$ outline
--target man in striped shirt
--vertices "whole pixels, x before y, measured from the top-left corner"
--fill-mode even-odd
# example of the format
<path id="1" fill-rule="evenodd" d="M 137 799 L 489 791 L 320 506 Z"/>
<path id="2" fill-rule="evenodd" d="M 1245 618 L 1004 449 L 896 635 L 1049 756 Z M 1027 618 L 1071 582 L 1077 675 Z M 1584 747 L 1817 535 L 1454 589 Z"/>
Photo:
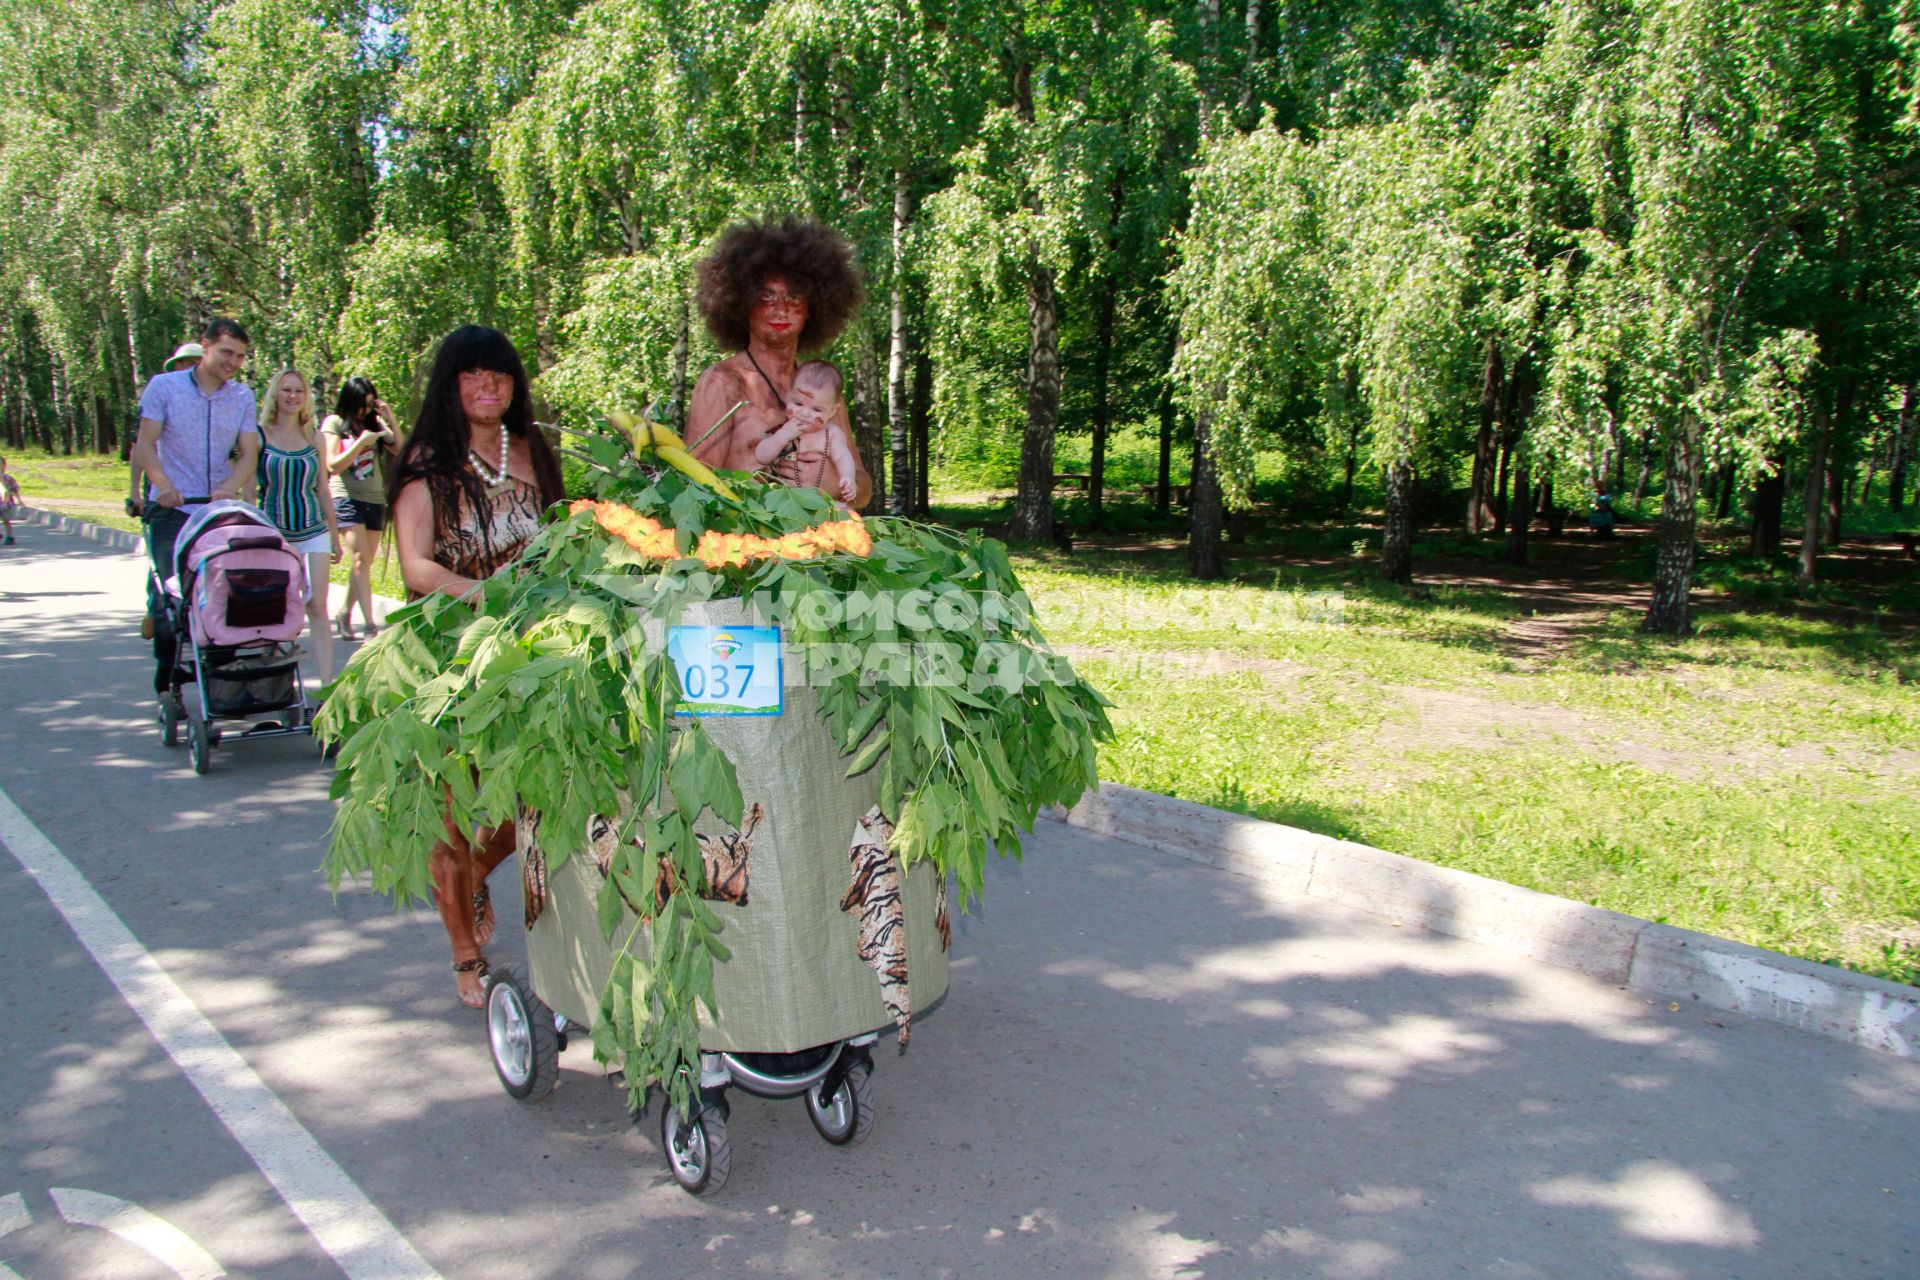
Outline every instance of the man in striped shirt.
<path id="1" fill-rule="evenodd" d="M 141 397 L 139 431 L 131 456 L 149 480 L 144 515 L 149 555 L 155 571 L 163 578 L 173 575 L 174 541 L 187 520 L 190 501 L 237 497 L 255 468 L 259 445 L 254 392 L 236 379 L 251 349 L 247 331 L 233 319 L 215 318 L 202 335 L 203 357 L 198 366 L 154 377 Z M 156 690 L 164 692 L 169 684 L 176 651 L 176 640 L 163 626 L 155 632 Z M 159 596 L 149 585 L 148 618 L 157 622 L 163 612 Z"/>

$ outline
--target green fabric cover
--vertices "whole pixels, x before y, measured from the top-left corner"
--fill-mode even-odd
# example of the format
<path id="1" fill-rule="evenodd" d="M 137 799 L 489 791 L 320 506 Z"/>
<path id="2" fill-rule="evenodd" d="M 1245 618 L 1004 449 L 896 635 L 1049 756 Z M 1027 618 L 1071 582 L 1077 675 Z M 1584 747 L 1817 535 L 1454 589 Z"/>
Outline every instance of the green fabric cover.
<path id="1" fill-rule="evenodd" d="M 877 801 L 874 770 L 852 779 L 808 687 L 793 682 L 804 668 L 788 653 L 785 710 L 776 717 L 705 717 L 703 727 L 734 763 L 747 810 L 760 803 L 766 814 L 751 843 L 748 904 L 711 903 L 724 927 L 719 937 L 732 954 L 713 970 L 717 1020 L 702 1007 L 701 1047 L 708 1051 L 791 1052 L 893 1026 L 875 971 L 857 954 L 857 912 L 840 910 L 851 881 L 850 850 L 858 821 Z M 596 898 L 603 878 L 592 856 L 577 855 L 549 874 L 548 903 L 526 939 L 534 992 L 569 1021 L 591 1027 L 616 949 L 634 923 L 630 914 L 609 943 L 598 928 Z M 938 887 L 933 868 L 923 861 L 905 877 L 904 895 L 911 1006 L 917 1017 L 943 995 L 948 983 L 947 957 L 935 922 Z M 681 621 L 690 625 L 756 625 L 736 600 L 689 607 Z M 716 835 L 727 829 L 708 812 L 697 829 Z M 664 642 L 657 623 L 647 630 L 650 651 Z M 644 929 L 633 950 L 645 958 Z"/>

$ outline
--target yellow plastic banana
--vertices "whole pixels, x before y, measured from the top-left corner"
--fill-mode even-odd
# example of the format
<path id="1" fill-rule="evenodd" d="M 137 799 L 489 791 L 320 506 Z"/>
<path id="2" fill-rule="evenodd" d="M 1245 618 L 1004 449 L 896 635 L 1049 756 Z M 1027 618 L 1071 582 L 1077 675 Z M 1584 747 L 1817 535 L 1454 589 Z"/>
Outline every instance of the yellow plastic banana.
<path id="1" fill-rule="evenodd" d="M 695 481 L 732 500 L 739 500 L 734 491 L 710 469 L 689 454 L 680 436 L 662 424 L 646 421 L 624 410 L 613 410 L 609 415 L 612 422 L 629 436 L 637 454 L 649 449 L 665 462 Z"/>
<path id="2" fill-rule="evenodd" d="M 736 493 L 710 469 L 687 453 L 684 449 L 668 445 L 656 444 L 653 449 L 659 457 L 697 483 L 704 485 L 728 499 L 738 501 Z"/>

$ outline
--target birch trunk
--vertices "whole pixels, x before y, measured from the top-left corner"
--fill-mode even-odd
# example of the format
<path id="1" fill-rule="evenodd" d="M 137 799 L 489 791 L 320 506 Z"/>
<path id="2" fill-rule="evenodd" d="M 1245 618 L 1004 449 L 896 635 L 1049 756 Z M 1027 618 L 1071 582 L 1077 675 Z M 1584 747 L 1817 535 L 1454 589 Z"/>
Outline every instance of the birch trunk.
<path id="1" fill-rule="evenodd" d="M 1504 363 L 1499 343 L 1490 337 L 1487 341 L 1480 404 L 1480 424 L 1476 435 L 1466 524 L 1469 535 L 1479 535 L 1494 527 L 1495 514 L 1492 497 L 1496 465 L 1496 433 L 1504 375 Z M 1348 473 L 1351 478 L 1352 466 L 1350 457 Z"/>
<path id="2" fill-rule="evenodd" d="M 1784 459 L 1776 455 L 1768 458 L 1769 472 L 1756 480 L 1753 491 L 1752 518 L 1748 545 L 1749 553 L 1756 556 L 1771 556 L 1779 550 L 1782 531 L 1786 484 Z"/>
<path id="3" fill-rule="evenodd" d="M 1825 488 L 1825 474 L 1830 443 L 1832 417 L 1830 403 L 1824 395 L 1816 394 L 1813 407 L 1812 428 L 1803 497 L 1803 523 L 1796 582 L 1803 591 L 1809 588 L 1817 581 L 1817 566 L 1822 528 L 1822 498 Z"/>
<path id="4" fill-rule="evenodd" d="M 1386 497 L 1382 547 L 1381 575 L 1385 580 L 1404 585 L 1412 583 L 1413 497 L 1414 474 L 1410 460 L 1402 458 L 1395 461 L 1386 469 Z"/>
<path id="5" fill-rule="evenodd" d="M 910 193 L 905 170 L 896 168 L 893 175 L 893 210 L 892 225 L 889 347 L 887 385 L 887 412 L 892 471 L 888 510 L 895 516 L 907 515 L 912 501 L 915 471 L 911 454 L 907 376 L 906 238 L 910 208 Z"/>
<path id="6" fill-rule="evenodd" d="M 862 512 L 869 515 L 883 514 L 886 508 L 886 453 L 882 446 L 881 420 L 884 395 L 876 341 L 863 332 L 857 335 L 855 434 L 857 451 L 868 472 L 871 483 L 870 494 Z"/>
<path id="7" fill-rule="evenodd" d="M 911 514 L 917 518 L 930 517 L 930 478 L 931 460 L 930 437 L 930 412 L 933 384 L 933 369 L 931 357 L 922 343 L 915 352 L 910 422 L 915 454 L 913 469 L 915 495 Z"/>
<path id="8" fill-rule="evenodd" d="M 1697 552 L 1696 539 L 1699 454 L 1699 426 L 1690 417 L 1676 429 L 1667 456 L 1665 493 L 1659 529 L 1652 600 L 1642 630 L 1679 638 L 1690 633 L 1690 590 Z"/>
<path id="9" fill-rule="evenodd" d="M 1907 470 L 1915 443 L 1914 435 L 1916 400 L 1916 386 L 1910 383 L 1904 391 L 1889 471 L 1889 507 L 1896 512 L 1904 507 Z"/>
<path id="10" fill-rule="evenodd" d="M 1052 484 L 1055 433 L 1057 426 L 1060 387 L 1058 358 L 1057 307 L 1053 270 L 1034 259 L 1029 264 L 1027 293 L 1029 326 L 1029 361 L 1026 420 L 1015 509 L 1009 531 L 1011 538 L 1032 542 L 1050 542 L 1054 535 Z"/>
<path id="11" fill-rule="evenodd" d="M 1531 486 L 1530 460 L 1523 453 L 1515 465 L 1511 517 L 1508 522 L 1505 558 L 1507 562 L 1516 565 L 1525 565 L 1529 563 L 1528 537 L 1534 510 L 1533 496 Z"/>
<path id="12" fill-rule="evenodd" d="M 1224 577 L 1222 538 L 1224 512 L 1211 442 L 1213 412 L 1209 407 L 1197 414 L 1194 429 L 1194 444 L 1189 493 L 1190 530 L 1189 564 L 1191 576 L 1209 580 Z"/>

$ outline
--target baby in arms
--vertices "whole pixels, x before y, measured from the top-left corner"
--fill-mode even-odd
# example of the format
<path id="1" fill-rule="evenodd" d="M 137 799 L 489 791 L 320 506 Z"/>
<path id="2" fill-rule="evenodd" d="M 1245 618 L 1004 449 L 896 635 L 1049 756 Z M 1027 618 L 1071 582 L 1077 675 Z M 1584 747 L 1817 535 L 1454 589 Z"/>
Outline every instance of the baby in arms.
<path id="1" fill-rule="evenodd" d="M 767 467 L 783 456 L 795 452 L 817 454 L 822 459 L 810 481 L 803 477 L 803 482 L 819 486 L 829 459 L 838 476 L 839 500 L 851 503 L 855 497 L 857 468 L 844 437 L 828 420 L 842 393 L 843 379 L 837 368 L 825 361 L 809 361 L 798 366 L 786 403 L 788 421 L 762 439 L 755 448 L 756 460 Z"/>

